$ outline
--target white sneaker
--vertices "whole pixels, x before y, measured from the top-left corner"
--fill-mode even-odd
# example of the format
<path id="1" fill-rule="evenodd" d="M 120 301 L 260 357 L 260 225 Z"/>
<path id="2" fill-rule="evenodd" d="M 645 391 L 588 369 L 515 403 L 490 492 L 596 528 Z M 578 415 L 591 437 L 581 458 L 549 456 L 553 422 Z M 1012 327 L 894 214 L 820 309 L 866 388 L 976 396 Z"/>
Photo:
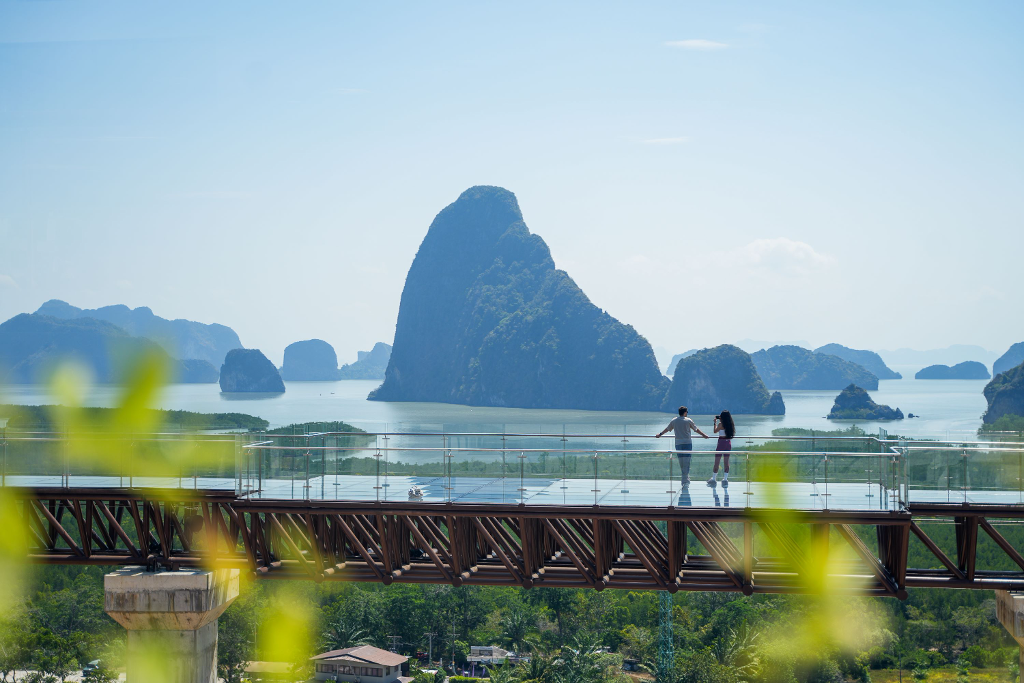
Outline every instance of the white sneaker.
<path id="1" fill-rule="evenodd" d="M 729 483 L 728 479 L 726 478 L 724 478 L 722 482 L 722 486 L 724 487 L 728 487 Z"/>
<path id="2" fill-rule="evenodd" d="M 707 480 L 707 485 L 710 487 L 714 487 L 717 485 L 717 481 L 716 477 L 713 476 Z"/>

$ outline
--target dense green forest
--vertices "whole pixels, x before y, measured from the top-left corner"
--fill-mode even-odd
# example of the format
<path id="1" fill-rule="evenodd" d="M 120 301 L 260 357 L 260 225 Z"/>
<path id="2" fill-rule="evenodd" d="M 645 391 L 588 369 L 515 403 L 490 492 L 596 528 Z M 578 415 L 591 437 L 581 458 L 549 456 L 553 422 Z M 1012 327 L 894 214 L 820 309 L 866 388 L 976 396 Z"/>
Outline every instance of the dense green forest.
<path id="1" fill-rule="evenodd" d="M 151 411 L 165 429 L 239 429 L 253 431 L 266 430 L 269 425 L 268 420 L 242 413 L 202 413 L 180 410 L 168 410 L 154 409 Z M 60 406 L 50 405 L 29 406 L 4 404 L 0 406 L 0 418 L 8 418 L 8 429 L 35 429 L 48 430 L 60 427 L 58 416 L 60 412 Z M 117 409 L 96 407 L 84 407 L 79 409 L 84 419 L 93 424 L 108 422 Z"/>
<path id="2" fill-rule="evenodd" d="M 301 602 L 310 609 L 308 652 L 368 643 L 386 648 L 397 635 L 400 651 L 410 655 L 427 650 L 427 633 L 433 633 L 433 655 L 451 672 L 464 663 L 470 645 L 499 645 L 529 656 L 532 660 L 494 672 L 494 680 L 548 683 L 628 680 L 620 669 L 623 658 L 639 660 L 642 670 L 655 671 L 658 651 L 659 599 L 655 592 L 538 588 L 534 589 L 338 583 L 244 582 L 241 596 L 220 619 L 219 672 L 228 681 L 240 681 L 249 662 L 273 659 L 268 629 L 280 601 Z M 905 675 L 986 668 L 1010 682 L 1016 674 L 1017 647 L 996 621 L 992 592 L 912 589 L 908 600 L 761 595 L 748 597 L 725 593 L 677 593 L 672 598 L 674 677 L 678 683 L 867 681 L 901 665 Z M 102 567 L 40 567 L 21 605 L 0 616 L 0 671 L 5 681 L 13 670 L 32 668 L 60 677 L 99 657 L 107 669 L 118 669 L 123 659 L 126 633 L 103 613 Z M 296 680 L 302 680 L 302 662 L 295 662 Z M 419 674 L 420 683 L 432 683 L 431 676 Z"/>

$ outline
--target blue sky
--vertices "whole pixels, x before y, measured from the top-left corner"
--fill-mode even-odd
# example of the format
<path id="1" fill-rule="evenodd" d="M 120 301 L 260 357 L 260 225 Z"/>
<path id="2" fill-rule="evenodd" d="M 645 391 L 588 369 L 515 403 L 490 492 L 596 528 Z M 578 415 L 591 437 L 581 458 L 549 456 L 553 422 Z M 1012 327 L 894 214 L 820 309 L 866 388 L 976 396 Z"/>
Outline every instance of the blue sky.
<path id="1" fill-rule="evenodd" d="M 1019 308 L 1024 209 L 1024 4 L 1014 2 L 579 3 L 398 3 L 127 3 L 1 2 L 0 15 L 0 320 L 57 297 L 86 308 L 115 303 L 151 306 L 157 314 L 226 324 L 278 362 L 286 343 L 315 336 L 332 342 L 344 361 L 392 335 L 405 273 L 433 216 L 472 184 L 496 184 L 516 192 L 527 223 L 596 303 L 670 351 L 750 338 L 835 342 L 875 349 L 973 343 L 999 351 L 1024 338 Z"/>

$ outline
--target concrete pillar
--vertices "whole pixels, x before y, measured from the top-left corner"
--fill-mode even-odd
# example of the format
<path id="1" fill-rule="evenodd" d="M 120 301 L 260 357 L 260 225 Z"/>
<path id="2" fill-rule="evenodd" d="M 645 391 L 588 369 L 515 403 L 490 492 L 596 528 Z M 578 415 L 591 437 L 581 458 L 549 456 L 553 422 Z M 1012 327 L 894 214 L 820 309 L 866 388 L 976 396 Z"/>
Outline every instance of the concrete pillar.
<path id="1" fill-rule="evenodd" d="M 142 567 L 126 567 L 105 576 L 105 612 L 128 630 L 127 653 L 127 683 L 152 683 L 155 668 L 159 668 L 161 683 L 217 683 L 217 619 L 239 594 L 239 570 L 231 569 L 210 571 L 200 570 L 159 571 L 151 572 Z"/>
<path id="2" fill-rule="evenodd" d="M 1024 676 L 1024 593 L 1011 592 L 1002 590 L 995 590 L 996 600 L 997 616 L 1000 622 L 1017 642 L 1020 647 L 1020 671 Z"/>

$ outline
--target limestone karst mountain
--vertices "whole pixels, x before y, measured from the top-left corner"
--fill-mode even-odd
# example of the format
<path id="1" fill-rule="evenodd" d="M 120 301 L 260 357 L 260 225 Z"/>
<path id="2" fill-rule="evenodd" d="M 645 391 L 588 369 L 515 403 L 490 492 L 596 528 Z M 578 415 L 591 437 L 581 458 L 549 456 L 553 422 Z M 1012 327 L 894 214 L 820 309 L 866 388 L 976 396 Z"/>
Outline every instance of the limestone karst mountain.
<path id="1" fill-rule="evenodd" d="M 219 380 L 222 393 L 244 392 L 284 393 L 285 387 L 278 370 L 270 360 L 258 349 L 240 349 L 229 350 L 221 367 Z"/>
<path id="2" fill-rule="evenodd" d="M 528 230 L 514 194 L 500 187 L 479 186 L 470 188 L 435 217 L 409 270 L 398 315 L 394 345 L 383 384 L 369 398 L 390 401 L 427 401 L 489 406 L 618 410 L 659 410 L 669 381 L 660 372 L 651 345 L 631 326 L 622 323 L 592 303 L 566 272 L 556 268 L 545 241 Z"/>
<path id="3" fill-rule="evenodd" d="M 988 404 L 988 408 L 983 418 L 984 422 L 988 424 L 994 423 L 1001 417 L 1008 415 L 1024 416 L 1024 362 L 995 376 L 984 388 L 984 394 Z"/>
<path id="4" fill-rule="evenodd" d="M 734 414 L 757 414 L 780 415 L 786 413 L 782 395 L 777 391 L 772 394 L 767 390 L 748 353 L 733 345 L 721 345 L 710 349 L 702 349 L 680 359 L 677 364 L 663 407 L 665 411 L 672 412 L 682 405 L 686 405 L 691 414 L 716 414 L 723 410 L 728 410 Z"/>
<path id="5" fill-rule="evenodd" d="M 878 388 L 878 378 L 873 374 L 859 365 L 828 354 L 816 353 L 801 347 L 788 345 L 776 346 L 753 353 L 751 357 L 766 386 L 770 389 L 797 389 L 822 390 L 841 389 L 852 383 L 858 386 L 873 390 Z"/>
<path id="6" fill-rule="evenodd" d="M 901 373 L 893 371 L 887 366 L 879 354 L 874 351 L 855 349 L 834 343 L 830 343 L 814 350 L 815 353 L 833 355 L 852 363 L 859 365 L 873 374 L 880 380 L 902 379 Z"/>
<path id="7" fill-rule="evenodd" d="M 282 379 L 288 381 L 331 381 L 339 378 L 338 362 L 336 353 L 332 345 L 325 341 L 318 339 L 311 339 L 291 343 L 284 349 L 283 364 L 280 370 Z"/>

